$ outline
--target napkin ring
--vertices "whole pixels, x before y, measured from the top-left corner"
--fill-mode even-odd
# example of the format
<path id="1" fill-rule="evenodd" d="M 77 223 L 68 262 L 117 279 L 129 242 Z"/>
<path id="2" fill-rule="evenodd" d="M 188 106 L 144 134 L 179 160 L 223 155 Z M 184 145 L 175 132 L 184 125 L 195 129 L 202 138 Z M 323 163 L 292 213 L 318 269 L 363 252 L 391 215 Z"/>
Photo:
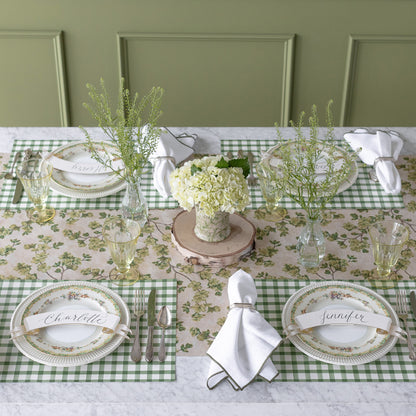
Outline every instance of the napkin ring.
<path id="1" fill-rule="evenodd" d="M 382 161 L 389 161 L 393 162 L 395 161 L 393 157 L 377 157 L 374 161 L 373 165 L 374 167 L 375 168 L 377 164 L 378 163 Z"/>
<path id="2" fill-rule="evenodd" d="M 176 165 L 176 161 L 174 157 L 172 156 L 157 156 L 150 158 L 153 160 L 169 160 L 175 165 Z"/>
<path id="3" fill-rule="evenodd" d="M 239 308 L 243 308 L 247 309 L 256 310 L 253 304 L 249 303 L 234 303 L 230 305 L 230 309 Z"/>

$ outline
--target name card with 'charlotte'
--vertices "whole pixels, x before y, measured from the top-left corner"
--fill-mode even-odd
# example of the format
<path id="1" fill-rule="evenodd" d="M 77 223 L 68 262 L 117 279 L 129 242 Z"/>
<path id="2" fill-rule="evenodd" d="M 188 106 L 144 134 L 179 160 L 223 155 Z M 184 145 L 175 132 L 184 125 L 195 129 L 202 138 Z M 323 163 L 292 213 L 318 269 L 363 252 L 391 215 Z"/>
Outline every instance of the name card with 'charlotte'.
<path id="1" fill-rule="evenodd" d="M 117 326 L 120 320 L 119 316 L 113 314 L 105 313 L 99 311 L 79 310 L 66 310 L 64 311 L 57 311 L 31 315 L 24 319 L 24 324 L 26 331 L 32 331 L 38 329 L 55 325 L 70 324 L 74 324 L 93 325 L 103 327 L 114 330 Z"/>

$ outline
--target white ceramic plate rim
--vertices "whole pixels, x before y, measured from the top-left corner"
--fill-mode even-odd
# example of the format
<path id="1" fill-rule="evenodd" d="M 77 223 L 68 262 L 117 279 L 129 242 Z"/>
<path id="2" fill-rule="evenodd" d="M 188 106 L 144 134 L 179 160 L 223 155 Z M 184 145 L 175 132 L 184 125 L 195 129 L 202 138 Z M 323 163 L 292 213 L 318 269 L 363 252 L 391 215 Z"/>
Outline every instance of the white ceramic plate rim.
<path id="1" fill-rule="evenodd" d="M 82 199 L 86 199 L 99 198 L 117 193 L 126 187 L 126 183 L 122 179 L 117 180 L 112 184 L 108 184 L 104 185 L 102 189 L 98 188 L 91 190 L 85 189 L 87 190 L 75 189 L 70 187 L 65 186 L 55 181 L 53 177 L 51 178 L 50 188 L 54 191 L 62 195 Z M 79 141 L 77 142 L 71 142 L 59 147 L 48 154 L 45 158 L 46 159 L 50 156 L 62 151 L 68 148 L 85 145 L 85 141 Z M 93 142 L 101 145 L 106 142 Z M 108 145 L 111 146 L 110 142 Z"/>
<path id="2" fill-rule="evenodd" d="M 376 350 L 358 355 L 350 356 L 344 356 L 334 355 L 320 351 L 302 340 L 300 336 L 294 336 L 289 339 L 295 347 L 307 355 L 317 360 L 327 363 L 339 365 L 358 365 L 368 363 L 376 360 L 382 357 L 390 351 L 397 342 L 397 338 L 391 336 Z M 393 326 L 399 326 L 399 320 L 396 313 L 390 304 L 382 297 L 372 290 L 360 285 L 343 281 L 332 281 L 330 282 L 317 282 L 300 289 L 291 296 L 286 303 L 282 312 L 282 323 L 284 328 L 291 324 L 291 314 L 293 306 L 299 298 L 308 292 L 321 288 L 325 288 L 337 287 L 346 290 L 350 288 L 361 291 L 368 295 L 377 299 L 387 310 Z"/>
<path id="3" fill-rule="evenodd" d="M 356 181 L 358 177 L 358 165 L 356 161 L 354 161 L 353 165 L 350 170 L 349 174 L 346 178 L 340 185 L 336 193 L 337 194 L 339 194 L 350 188 Z M 275 146 L 274 146 L 266 151 L 266 153 L 272 152 L 274 150 L 285 144 L 286 143 L 281 143 Z M 339 147 L 340 146 L 335 146 L 338 151 L 342 154 L 345 154 L 345 150 Z"/>
<path id="4" fill-rule="evenodd" d="M 33 361 L 43 364 L 55 367 L 70 367 L 83 365 L 100 360 L 115 350 L 124 340 L 123 336 L 115 334 L 110 341 L 101 347 L 92 351 L 82 354 L 71 356 L 62 356 L 52 355 L 46 352 L 41 351 L 28 342 L 25 335 L 12 340 L 20 352 Z M 64 281 L 43 287 L 34 291 L 21 302 L 13 313 L 10 324 L 11 330 L 17 326 L 21 325 L 22 317 L 29 304 L 38 297 L 52 290 L 59 288 L 71 287 L 73 286 L 97 289 L 101 291 L 113 299 L 120 309 L 120 323 L 130 327 L 130 314 L 127 306 L 120 296 L 110 289 L 95 282 L 83 281 Z"/>

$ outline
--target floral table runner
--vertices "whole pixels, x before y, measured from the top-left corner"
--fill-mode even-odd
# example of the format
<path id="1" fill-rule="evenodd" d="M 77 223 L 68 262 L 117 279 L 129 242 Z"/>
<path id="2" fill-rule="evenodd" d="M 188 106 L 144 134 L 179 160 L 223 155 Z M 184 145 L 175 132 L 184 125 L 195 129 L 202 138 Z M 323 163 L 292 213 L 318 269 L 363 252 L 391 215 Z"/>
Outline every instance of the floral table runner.
<path id="1" fill-rule="evenodd" d="M 401 195 L 387 195 L 379 184 L 371 181 L 369 177 L 369 167 L 359 163 L 359 174 L 356 182 L 348 189 L 335 197 L 330 206 L 331 209 L 344 209 L 353 208 L 357 209 L 390 208 L 403 208 L 403 200 Z M 58 209 L 68 208 L 73 209 L 118 209 L 125 191 L 97 199 L 82 199 L 69 198 L 52 191 L 47 203 Z M 232 140 L 223 140 L 221 143 L 223 155 L 230 151 L 236 156 L 238 150 L 254 152 L 255 161 L 259 160 L 261 152 L 266 150 L 277 143 L 273 140 L 254 140 L 250 141 Z M 178 204 L 172 197 L 165 199 L 160 196 L 153 185 L 151 167 L 149 163 L 149 170 L 143 177 L 141 183 L 143 192 L 151 209 L 177 208 Z M 50 139 L 52 140 L 14 140 L 10 162 L 17 151 L 21 151 L 29 147 L 36 151 L 50 151 L 64 145 L 66 141 Z M 0 197 L 0 209 L 20 208 L 24 209 L 30 207 L 30 202 L 24 193 L 18 206 L 11 203 L 15 187 L 15 180 L 4 180 Z M 259 208 L 264 202 L 261 194 L 260 187 L 251 187 L 251 204 L 248 208 Z M 292 209 L 297 208 L 296 204 L 288 198 L 283 198 L 281 203 L 283 207 Z"/>
<path id="2" fill-rule="evenodd" d="M 305 223 L 303 211 L 290 210 L 284 219 L 277 223 L 265 221 L 261 210 L 247 210 L 244 215 L 257 227 L 256 248 L 249 256 L 238 263 L 224 268 L 216 268 L 187 264 L 171 243 L 170 232 L 173 218 L 181 210 L 151 210 L 149 220 L 139 241 L 134 264 L 140 272 L 142 279 L 172 279 L 178 282 L 177 354 L 187 356 L 203 356 L 226 317 L 228 304 L 226 292 L 228 279 L 238 268 L 242 268 L 256 279 L 297 281 L 310 280 L 364 280 L 377 283 L 377 276 L 372 256 L 368 233 L 369 225 L 380 219 L 392 217 L 408 225 L 411 231 L 410 238 L 391 276 L 392 281 L 416 281 L 415 233 L 416 229 L 416 157 L 402 157 L 397 164 L 402 178 L 405 209 L 355 210 L 327 210 L 322 223 L 327 245 L 326 256 L 318 269 L 306 270 L 298 264 L 295 250 L 296 240 Z M 102 223 L 112 211 L 106 210 L 59 210 L 52 222 L 42 225 L 34 224 L 28 220 L 25 212 L 19 209 L 0 210 L 0 280 L 10 279 L 27 280 L 88 280 L 97 281 L 108 280 L 112 265 L 101 234 Z M 0 163 L 7 163 L 8 155 L 2 160 L 0 154 Z"/>
<path id="3" fill-rule="evenodd" d="M 40 288 L 51 282 L 45 281 L 24 281 L 2 280 L 0 284 L 0 308 L 1 312 L 0 325 L 0 382 L 50 382 L 61 381 L 65 382 L 74 381 L 90 382 L 111 381 L 174 381 L 176 377 L 176 360 L 175 347 L 176 337 L 175 333 L 177 285 L 175 280 L 155 280 L 143 281 L 132 286 L 117 286 L 107 281 L 100 282 L 120 295 L 132 312 L 135 288 L 144 288 L 147 293 L 151 288 L 156 288 L 156 311 L 163 305 L 168 305 L 172 312 L 173 326 L 165 331 L 165 338 L 167 355 L 165 363 L 161 363 L 156 359 L 151 363 L 147 363 L 144 359 L 139 363 L 131 362 L 130 353 L 133 341 L 126 340 L 112 353 L 96 362 L 80 366 L 67 368 L 46 366 L 33 361 L 21 354 L 10 339 L 10 322 L 12 314 L 20 302 L 35 290 Z M 147 320 L 141 319 L 141 343 L 143 352 L 147 334 Z M 154 349 L 158 351 L 162 331 L 156 327 L 154 334 Z M 134 316 L 131 316 L 134 322 L 132 327 L 135 331 L 135 323 Z"/>

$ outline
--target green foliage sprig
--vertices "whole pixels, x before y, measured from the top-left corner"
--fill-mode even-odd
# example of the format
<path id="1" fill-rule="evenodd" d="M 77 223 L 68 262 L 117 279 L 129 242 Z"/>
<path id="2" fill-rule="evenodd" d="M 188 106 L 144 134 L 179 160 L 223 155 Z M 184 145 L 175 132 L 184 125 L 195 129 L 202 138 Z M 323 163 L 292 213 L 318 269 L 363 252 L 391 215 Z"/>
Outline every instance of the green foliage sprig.
<path id="1" fill-rule="evenodd" d="M 340 152 L 335 140 L 333 124 L 332 99 L 326 108 L 327 122 L 327 128 L 324 140 L 318 139 L 318 132 L 319 122 L 316 105 L 312 106 L 309 122 L 309 138 L 304 129 L 305 112 L 301 112 L 297 123 L 291 121 L 290 125 L 296 130 L 296 138 L 292 140 L 284 140 L 278 125 L 276 123 L 278 139 L 282 141 L 278 151 L 279 164 L 269 170 L 268 175 L 274 175 L 273 181 L 278 189 L 302 207 L 310 219 L 316 220 L 336 194 L 340 186 L 349 176 L 357 155 L 345 146 L 342 159 L 336 160 Z M 322 163 L 325 159 L 325 168 L 323 172 L 317 172 L 318 165 Z"/>
<path id="2" fill-rule="evenodd" d="M 215 167 L 220 168 L 224 168 L 224 169 L 232 167 L 238 167 L 242 169 L 242 171 L 244 178 L 248 178 L 247 177 L 250 172 L 250 168 L 248 160 L 248 158 L 241 158 L 226 160 L 223 156 L 215 165 Z M 192 164 L 191 169 L 191 175 L 193 175 L 197 172 L 202 171 L 202 169 L 194 164 Z"/>
<path id="3" fill-rule="evenodd" d="M 161 100 L 164 90 L 159 87 L 153 87 L 148 94 L 139 99 L 138 92 L 131 96 L 130 91 L 124 87 L 124 80 L 122 79 L 120 84 L 117 107 L 113 116 L 110 99 L 103 79 L 100 79 L 101 93 L 92 85 L 87 83 L 88 93 L 92 102 L 91 104 L 84 103 L 83 105 L 90 113 L 115 147 L 117 154 L 112 154 L 104 148 L 104 152 L 98 152 L 91 137 L 85 128 L 81 127 L 87 139 L 86 144 L 93 158 L 102 165 L 110 169 L 123 179 L 142 176 L 151 155 L 155 151 L 161 131 L 156 124 L 162 113 L 161 109 Z M 125 169 L 121 170 L 112 164 L 115 156 L 122 160 Z"/>

